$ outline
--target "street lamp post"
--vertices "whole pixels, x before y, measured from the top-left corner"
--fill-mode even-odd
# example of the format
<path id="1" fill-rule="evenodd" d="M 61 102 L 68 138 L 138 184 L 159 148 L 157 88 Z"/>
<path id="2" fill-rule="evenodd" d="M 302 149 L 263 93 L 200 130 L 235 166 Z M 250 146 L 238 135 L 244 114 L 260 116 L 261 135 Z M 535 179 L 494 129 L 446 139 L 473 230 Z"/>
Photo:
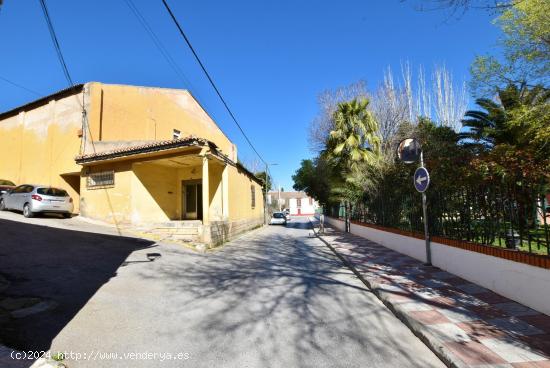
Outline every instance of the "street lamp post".
<path id="1" fill-rule="evenodd" d="M 279 211 L 280 213 L 282 209 L 281 206 L 281 187 L 279 184 L 278 189 L 278 205 Z"/>
<path id="2" fill-rule="evenodd" d="M 277 163 L 272 163 L 270 164 L 266 163 L 265 178 L 265 187 L 264 206 L 264 220 L 265 224 L 268 224 L 268 217 L 267 206 L 268 186 L 268 174 L 269 166 L 274 166 L 279 164 Z"/>

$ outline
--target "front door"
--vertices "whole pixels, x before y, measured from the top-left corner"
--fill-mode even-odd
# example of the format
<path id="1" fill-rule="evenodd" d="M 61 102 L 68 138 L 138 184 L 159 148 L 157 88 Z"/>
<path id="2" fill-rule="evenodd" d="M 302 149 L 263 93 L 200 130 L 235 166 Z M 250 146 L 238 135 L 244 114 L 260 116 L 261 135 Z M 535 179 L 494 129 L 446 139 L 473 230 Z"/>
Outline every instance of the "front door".
<path id="1" fill-rule="evenodd" d="M 182 197 L 183 219 L 196 220 L 202 220 L 203 215 L 202 202 L 202 185 L 201 181 L 182 181 Z"/>

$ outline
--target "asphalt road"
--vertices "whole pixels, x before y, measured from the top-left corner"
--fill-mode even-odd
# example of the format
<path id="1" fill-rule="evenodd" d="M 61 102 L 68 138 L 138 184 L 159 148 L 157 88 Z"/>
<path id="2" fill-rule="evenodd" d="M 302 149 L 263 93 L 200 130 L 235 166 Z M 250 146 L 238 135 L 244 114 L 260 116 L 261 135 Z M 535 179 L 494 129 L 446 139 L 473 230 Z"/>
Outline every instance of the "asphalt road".
<path id="1" fill-rule="evenodd" d="M 80 286 L 85 290 L 77 303 L 63 316 L 62 306 L 35 319 L 33 323 L 56 318 L 61 320 L 51 332 L 51 351 L 69 352 L 67 362 L 70 368 L 89 367 L 416 367 L 444 367 L 438 358 L 399 321 L 384 306 L 318 239 L 308 237 L 309 225 L 306 219 L 292 221 L 287 227 L 273 226 L 254 231 L 208 254 L 197 254 L 180 246 L 148 244 L 134 239 L 59 229 L 60 233 L 47 236 L 32 251 L 51 254 L 52 241 L 60 243 L 54 252 L 63 260 L 57 264 L 63 271 L 52 278 L 59 286 L 46 296 L 61 303 L 70 303 L 70 296 L 78 295 Z M 0 231 L 8 232 L 13 239 L 19 236 L 20 224 L 0 220 Z M 148 252 L 159 252 L 163 257 L 148 263 Z M 31 268 L 19 276 L 32 285 Z M 32 333 L 28 332 L 22 336 L 32 341 Z M 78 273 L 77 267 L 85 267 L 85 272 Z M 70 282 L 63 281 L 65 271 Z M 71 256 L 62 256 L 65 250 Z"/>

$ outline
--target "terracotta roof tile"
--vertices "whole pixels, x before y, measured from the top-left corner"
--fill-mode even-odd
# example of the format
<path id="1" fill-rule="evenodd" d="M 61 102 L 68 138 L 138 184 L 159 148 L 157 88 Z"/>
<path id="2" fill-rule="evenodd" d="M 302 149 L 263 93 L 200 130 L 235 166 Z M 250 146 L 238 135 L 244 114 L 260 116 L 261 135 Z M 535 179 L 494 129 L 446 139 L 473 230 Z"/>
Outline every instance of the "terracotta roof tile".
<path id="1" fill-rule="evenodd" d="M 159 141 L 133 146 L 124 147 L 111 150 L 80 155 L 75 158 L 77 163 L 84 163 L 94 161 L 98 161 L 113 158 L 123 157 L 138 154 L 152 152 L 191 146 L 208 146 L 213 149 L 218 153 L 218 147 L 212 142 L 205 139 L 193 136 L 189 136 L 184 138 L 169 140 Z"/>
<path id="2" fill-rule="evenodd" d="M 261 185 L 262 181 L 240 164 L 236 163 L 231 160 L 219 150 L 216 144 L 208 140 L 194 136 L 187 137 L 178 139 L 153 142 L 139 145 L 120 148 L 106 151 L 76 156 L 75 160 L 78 164 L 82 164 L 106 160 L 114 158 L 126 157 L 139 154 L 173 149 L 177 148 L 194 146 L 201 147 L 208 146 L 217 157 L 221 158 L 229 164 L 236 167 L 245 172 L 245 174 L 256 182 Z"/>

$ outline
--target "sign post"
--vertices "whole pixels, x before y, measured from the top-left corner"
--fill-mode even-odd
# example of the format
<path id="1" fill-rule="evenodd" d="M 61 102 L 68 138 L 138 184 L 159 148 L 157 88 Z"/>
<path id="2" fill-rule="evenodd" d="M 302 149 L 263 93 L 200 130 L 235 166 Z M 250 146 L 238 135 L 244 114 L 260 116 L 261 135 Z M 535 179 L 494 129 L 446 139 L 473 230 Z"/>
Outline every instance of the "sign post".
<path id="1" fill-rule="evenodd" d="M 421 192 L 422 198 L 423 215 L 425 236 L 426 258 L 426 265 L 431 265 L 431 251 L 429 233 L 427 211 L 427 204 L 426 191 L 429 185 L 430 181 L 429 175 L 428 171 L 424 168 L 423 155 L 421 151 L 420 156 L 420 167 L 415 171 L 414 178 L 414 185 L 417 191 Z"/>
<path id="2" fill-rule="evenodd" d="M 412 163 L 420 160 L 420 167 L 414 172 L 413 183 L 416 190 L 422 194 L 422 204 L 425 237 L 426 257 L 426 265 L 431 266 L 431 252 L 429 232 L 428 224 L 426 191 L 429 187 L 430 181 L 429 173 L 424 166 L 423 157 L 423 153 L 419 143 L 414 139 L 404 139 L 399 145 L 398 150 L 398 157 L 405 163 Z"/>

